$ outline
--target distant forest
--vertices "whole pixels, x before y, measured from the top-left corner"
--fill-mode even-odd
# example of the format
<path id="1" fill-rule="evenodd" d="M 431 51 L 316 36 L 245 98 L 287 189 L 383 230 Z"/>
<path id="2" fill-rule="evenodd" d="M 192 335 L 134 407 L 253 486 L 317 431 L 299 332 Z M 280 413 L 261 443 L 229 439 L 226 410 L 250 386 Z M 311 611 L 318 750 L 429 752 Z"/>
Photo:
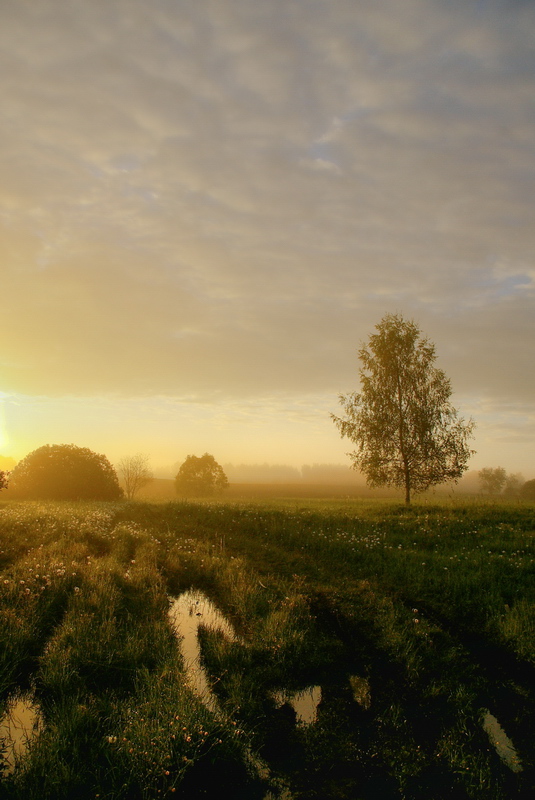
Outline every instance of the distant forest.
<path id="1" fill-rule="evenodd" d="M 230 483 L 297 483 L 326 484 L 365 484 L 365 478 L 347 465 L 321 464 L 303 465 L 300 469 L 289 465 L 257 464 L 240 464 L 236 465 L 228 463 L 222 466 Z"/>
<path id="2" fill-rule="evenodd" d="M 271 464 L 267 463 L 249 464 L 238 464 L 226 463 L 222 465 L 230 484 L 299 484 L 366 487 L 366 480 L 363 474 L 344 464 L 306 464 L 299 468 L 284 464 Z M 457 485 L 448 483 L 444 488 L 451 490 L 457 488 L 460 492 L 476 493 L 480 492 L 480 488 L 477 471 L 469 471 L 462 477 Z M 154 471 L 156 478 L 174 478 L 182 462 L 177 462 L 170 469 Z"/>

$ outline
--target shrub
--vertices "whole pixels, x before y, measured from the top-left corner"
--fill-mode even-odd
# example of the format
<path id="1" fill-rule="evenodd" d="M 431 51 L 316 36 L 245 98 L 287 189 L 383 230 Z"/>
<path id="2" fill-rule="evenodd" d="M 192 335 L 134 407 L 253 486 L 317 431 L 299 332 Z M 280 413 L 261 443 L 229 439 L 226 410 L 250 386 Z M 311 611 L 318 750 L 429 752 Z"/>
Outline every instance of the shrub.
<path id="1" fill-rule="evenodd" d="M 106 457 L 95 453 L 87 448 L 83 448 L 70 444 L 46 445 L 30 453 L 12 470 L 9 492 L 14 498 L 52 500 L 114 500 L 122 497 L 123 493 L 119 485 L 115 471 Z"/>
<path id="2" fill-rule="evenodd" d="M 175 484 L 177 493 L 186 497 L 191 497 L 211 495 L 221 491 L 228 486 L 227 477 L 221 466 L 217 463 L 212 455 L 205 453 L 201 458 L 190 454 L 180 468 L 175 480 Z"/>

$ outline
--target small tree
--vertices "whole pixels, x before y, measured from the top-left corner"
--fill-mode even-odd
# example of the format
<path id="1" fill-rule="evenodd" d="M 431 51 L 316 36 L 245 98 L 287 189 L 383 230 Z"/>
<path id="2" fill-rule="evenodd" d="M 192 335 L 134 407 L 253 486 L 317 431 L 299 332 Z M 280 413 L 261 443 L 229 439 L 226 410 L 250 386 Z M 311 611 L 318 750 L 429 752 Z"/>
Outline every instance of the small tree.
<path id="1" fill-rule="evenodd" d="M 181 466 L 175 480 L 175 486 L 178 494 L 186 497 L 205 496 L 223 491 L 228 485 L 227 477 L 222 467 L 217 463 L 212 455 L 205 453 L 201 458 L 190 454 Z"/>
<path id="2" fill-rule="evenodd" d="M 126 496 L 128 500 L 132 500 L 138 491 L 153 480 L 153 474 L 148 465 L 148 456 L 139 453 L 132 456 L 125 457 L 118 462 L 118 471 L 122 474 L 125 491 Z"/>
<path id="3" fill-rule="evenodd" d="M 505 484 L 503 489 L 503 493 L 505 497 L 513 498 L 518 497 L 521 488 L 524 483 L 524 476 L 520 473 L 511 473 L 506 476 Z"/>
<path id="4" fill-rule="evenodd" d="M 478 472 L 478 476 L 480 483 L 482 492 L 483 492 L 489 495 L 498 495 L 505 486 L 507 477 L 506 471 L 501 466 L 496 468 L 483 468 Z"/>
<path id="5" fill-rule="evenodd" d="M 0 490 L 7 488 L 8 484 L 8 479 L 9 473 L 5 471 L 1 470 L 0 471 Z"/>
<path id="6" fill-rule="evenodd" d="M 368 344 L 358 351 L 363 366 L 360 371 L 362 392 L 339 396 L 340 402 L 346 413 L 345 418 L 331 415 L 342 436 L 349 438 L 358 448 L 350 454 L 354 468 L 365 473 L 369 487 L 383 486 L 404 487 L 406 504 L 411 502 L 411 492 L 423 492 L 430 487 L 448 481 L 457 481 L 462 475 L 473 452 L 467 445 L 475 423 L 458 419 L 456 409 L 450 404 L 451 386 L 443 371 L 433 366 L 436 358 L 434 345 L 424 338 L 416 324 L 398 315 L 388 314 L 376 327 L 377 333 L 370 336 Z"/>
<path id="7" fill-rule="evenodd" d="M 107 458 L 88 449 L 69 444 L 61 445 L 46 445 L 30 453 L 11 471 L 9 493 L 18 498 L 25 499 L 62 500 L 114 500 L 122 497 L 123 492 L 119 485 L 116 473 Z"/>

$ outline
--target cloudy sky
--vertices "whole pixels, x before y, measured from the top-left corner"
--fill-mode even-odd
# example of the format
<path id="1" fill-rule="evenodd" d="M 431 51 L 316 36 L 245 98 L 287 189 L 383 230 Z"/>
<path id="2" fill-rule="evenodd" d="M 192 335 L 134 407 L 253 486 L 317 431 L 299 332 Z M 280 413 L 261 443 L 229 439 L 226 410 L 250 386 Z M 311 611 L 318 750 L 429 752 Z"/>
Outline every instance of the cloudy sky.
<path id="1" fill-rule="evenodd" d="M 221 462 L 344 463 L 350 444 L 341 440 L 328 412 L 339 412 L 337 394 L 358 389 L 357 349 L 387 312 L 398 312 L 415 320 L 436 345 L 439 364 L 452 380 L 454 405 L 478 424 L 472 468 L 499 465 L 535 478 L 534 324 L 535 320 L 535 3 L 527 0 L 194 0 L 4 0 L 0 3 L 0 266 L 3 332 L 0 359 L 0 453 L 19 458 L 41 444 L 71 442 L 105 453 L 113 461 L 133 452 L 146 452 L 156 468 L 208 450 Z"/>

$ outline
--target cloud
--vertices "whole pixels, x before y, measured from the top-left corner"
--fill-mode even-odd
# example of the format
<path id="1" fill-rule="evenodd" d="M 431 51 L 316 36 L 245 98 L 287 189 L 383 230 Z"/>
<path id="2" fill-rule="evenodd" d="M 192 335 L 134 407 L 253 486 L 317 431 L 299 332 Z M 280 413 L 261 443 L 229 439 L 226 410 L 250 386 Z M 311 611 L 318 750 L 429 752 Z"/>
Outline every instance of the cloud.
<path id="1" fill-rule="evenodd" d="M 346 391 L 356 380 L 355 350 L 385 312 L 396 310 L 415 317 L 435 342 L 460 392 L 526 400 L 533 393 L 530 346 L 534 334 L 532 205 L 534 172 L 532 5 L 523 3 L 387 2 L 252 3 L 240 0 L 200 3 L 46 2 L 11 4 L 0 12 L 3 148 L 1 160 L 0 204 L 3 322 L 10 339 L 0 358 L 5 390 L 33 394 L 100 394 L 252 397 L 272 392 L 311 393 Z"/>

